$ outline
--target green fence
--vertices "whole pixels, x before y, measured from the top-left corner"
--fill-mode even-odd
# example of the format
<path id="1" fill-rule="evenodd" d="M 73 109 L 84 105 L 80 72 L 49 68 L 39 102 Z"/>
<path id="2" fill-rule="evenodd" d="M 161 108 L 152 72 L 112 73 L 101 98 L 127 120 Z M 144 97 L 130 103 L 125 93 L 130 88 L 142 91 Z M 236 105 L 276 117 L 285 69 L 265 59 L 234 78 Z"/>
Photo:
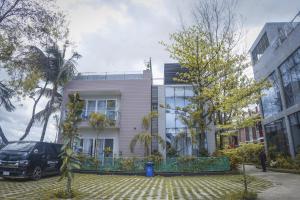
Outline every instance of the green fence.
<path id="1" fill-rule="evenodd" d="M 158 161 L 154 162 L 154 166 L 155 172 L 189 172 L 193 173 L 206 172 L 215 172 L 230 171 L 230 165 L 229 161 L 227 157 L 197 157 L 199 158 L 191 157 L 180 157 L 178 158 L 167 158 L 166 160 Z M 133 173 L 144 172 L 145 163 L 148 162 L 148 158 L 107 158 L 96 160 L 93 158 L 86 158 L 82 160 L 81 170 L 96 170 L 100 172 L 128 172 Z"/>

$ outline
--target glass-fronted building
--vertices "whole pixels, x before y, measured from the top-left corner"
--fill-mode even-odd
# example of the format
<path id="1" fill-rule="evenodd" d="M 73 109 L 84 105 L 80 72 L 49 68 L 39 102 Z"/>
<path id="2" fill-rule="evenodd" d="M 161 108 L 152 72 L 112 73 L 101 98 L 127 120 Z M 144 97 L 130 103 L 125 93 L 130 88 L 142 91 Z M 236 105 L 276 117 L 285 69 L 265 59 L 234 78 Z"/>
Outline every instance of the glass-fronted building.
<path id="1" fill-rule="evenodd" d="M 263 95 L 261 99 L 261 109 L 263 117 L 262 123 L 265 133 L 265 138 L 267 150 L 279 152 L 290 155 L 293 157 L 300 152 L 300 67 L 300 23 L 292 22 L 286 23 L 267 23 L 264 27 L 256 40 L 250 50 L 252 57 L 253 68 L 254 76 L 257 81 L 268 80 L 270 84 L 269 88 L 263 91 Z"/>
<path id="2" fill-rule="evenodd" d="M 172 157 L 178 155 L 197 155 L 198 151 L 198 146 L 199 142 L 198 137 L 192 137 L 191 133 L 191 129 L 196 129 L 196 127 L 188 127 L 184 119 L 187 114 L 180 109 L 189 105 L 191 97 L 193 97 L 193 89 L 192 85 L 184 84 L 178 82 L 173 78 L 176 78 L 178 74 L 186 70 L 176 63 L 168 63 L 164 65 L 164 85 L 157 86 L 158 88 L 158 104 L 163 106 L 158 106 L 159 117 L 158 122 L 159 132 L 166 141 L 166 149 L 165 155 L 168 157 Z M 208 152 L 211 153 L 215 151 L 215 135 L 206 133 L 205 143 L 205 147 Z"/>

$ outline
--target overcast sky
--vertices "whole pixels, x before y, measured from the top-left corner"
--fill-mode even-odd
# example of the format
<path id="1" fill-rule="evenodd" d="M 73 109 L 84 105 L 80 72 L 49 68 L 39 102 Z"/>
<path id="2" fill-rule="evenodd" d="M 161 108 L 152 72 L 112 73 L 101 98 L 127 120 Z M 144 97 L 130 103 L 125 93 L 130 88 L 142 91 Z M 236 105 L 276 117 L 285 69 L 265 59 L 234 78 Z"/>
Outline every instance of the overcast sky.
<path id="1" fill-rule="evenodd" d="M 180 29 L 181 22 L 191 23 L 192 19 L 191 15 L 191 11 L 197 0 L 57 0 L 58 4 L 66 13 L 70 22 L 70 34 L 71 40 L 75 42 L 78 51 L 83 57 L 79 60 L 78 72 L 95 72 L 100 73 L 107 72 L 118 73 L 142 71 L 145 67 L 145 61 L 151 57 L 153 65 L 154 77 L 159 78 L 163 78 L 163 63 L 174 62 L 169 57 L 168 53 L 164 49 L 159 43 L 161 41 L 168 41 L 169 34 Z M 246 34 L 242 45 L 247 49 L 249 48 L 266 22 L 281 22 L 290 21 L 300 9 L 300 0 L 238 0 L 237 11 L 242 17 L 242 21 Z M 25 129 L 30 118 L 32 108 L 32 104 L 30 100 L 26 100 L 21 102 L 16 102 L 17 108 L 14 112 L 10 113 L 0 110 L 0 123 L 9 140 L 14 140 L 18 139 Z M 55 136 L 56 129 L 53 120 L 48 127 L 46 138 L 47 141 L 53 141 Z M 33 127 L 29 137 L 26 139 L 38 140 L 41 132 L 41 125 L 38 124 Z"/>

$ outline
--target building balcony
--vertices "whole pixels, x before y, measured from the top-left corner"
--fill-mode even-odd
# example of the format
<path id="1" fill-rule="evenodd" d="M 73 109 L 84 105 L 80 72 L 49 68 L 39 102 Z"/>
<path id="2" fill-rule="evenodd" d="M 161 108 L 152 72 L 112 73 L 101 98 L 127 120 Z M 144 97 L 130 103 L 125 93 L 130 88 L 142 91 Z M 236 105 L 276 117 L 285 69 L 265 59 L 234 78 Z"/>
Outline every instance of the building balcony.
<path id="1" fill-rule="evenodd" d="M 106 116 L 108 120 L 108 126 L 105 127 L 105 129 L 119 129 L 120 127 L 120 112 L 118 111 L 114 111 L 115 115 L 111 116 L 113 115 L 107 115 L 106 113 Z M 89 123 L 89 115 L 87 115 L 83 113 L 81 116 L 82 120 L 79 124 L 78 127 L 81 128 L 90 128 L 88 127 L 92 128 L 90 124 Z"/>

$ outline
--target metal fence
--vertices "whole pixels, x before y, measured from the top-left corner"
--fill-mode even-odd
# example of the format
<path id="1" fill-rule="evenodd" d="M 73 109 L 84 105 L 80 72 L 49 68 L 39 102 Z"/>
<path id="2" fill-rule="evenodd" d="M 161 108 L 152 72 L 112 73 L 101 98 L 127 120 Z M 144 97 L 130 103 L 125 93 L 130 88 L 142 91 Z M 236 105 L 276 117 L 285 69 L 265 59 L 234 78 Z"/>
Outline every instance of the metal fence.
<path id="1" fill-rule="evenodd" d="M 158 161 L 154 161 L 154 166 L 155 172 L 188 172 L 192 173 L 211 172 L 221 172 L 230 170 L 230 165 L 229 161 L 227 157 L 197 157 L 199 158 L 191 157 L 182 157 L 177 158 L 167 158 L 166 160 Z M 86 157 L 80 161 L 82 161 L 81 169 L 82 171 L 89 170 L 95 170 L 101 172 L 124 172 L 135 173 L 144 172 L 145 163 L 149 161 L 149 158 L 106 158 L 99 160 L 97 160 L 91 157 L 89 158 Z"/>

